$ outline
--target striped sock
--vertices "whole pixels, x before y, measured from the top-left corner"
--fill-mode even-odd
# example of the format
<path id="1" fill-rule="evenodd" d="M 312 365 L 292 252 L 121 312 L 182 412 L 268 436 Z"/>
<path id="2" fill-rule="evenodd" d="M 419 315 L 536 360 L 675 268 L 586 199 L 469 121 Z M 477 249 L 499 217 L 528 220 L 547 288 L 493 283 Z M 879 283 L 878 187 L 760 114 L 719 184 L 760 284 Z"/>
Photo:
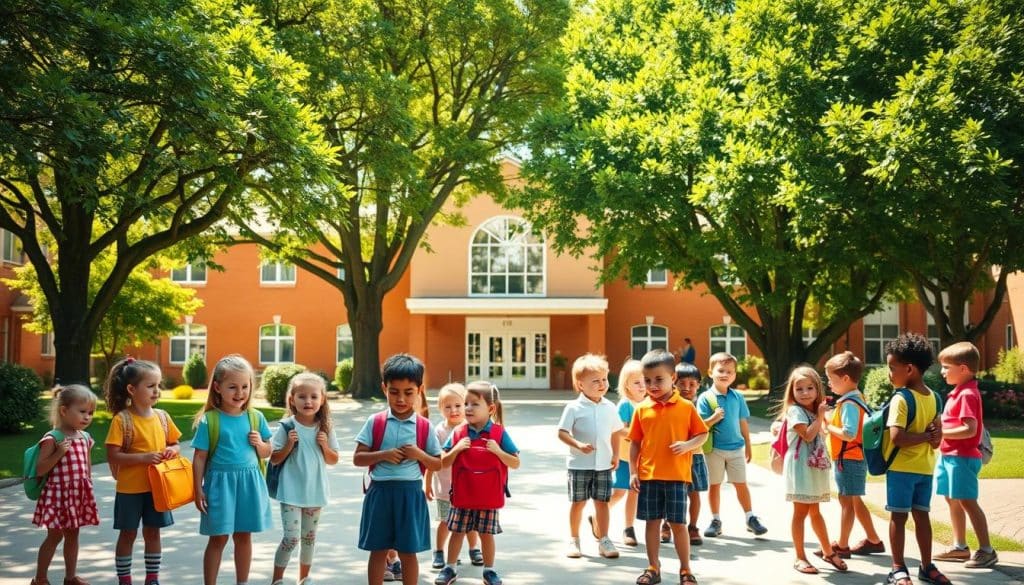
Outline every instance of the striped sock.
<path id="1" fill-rule="evenodd" d="M 118 581 L 121 585 L 130 584 L 131 582 L 131 572 L 132 556 L 125 556 L 123 557 L 115 557 L 115 568 Z"/>
<path id="2" fill-rule="evenodd" d="M 154 581 L 158 580 L 162 554 L 158 552 L 156 553 L 145 553 L 146 582 Z"/>

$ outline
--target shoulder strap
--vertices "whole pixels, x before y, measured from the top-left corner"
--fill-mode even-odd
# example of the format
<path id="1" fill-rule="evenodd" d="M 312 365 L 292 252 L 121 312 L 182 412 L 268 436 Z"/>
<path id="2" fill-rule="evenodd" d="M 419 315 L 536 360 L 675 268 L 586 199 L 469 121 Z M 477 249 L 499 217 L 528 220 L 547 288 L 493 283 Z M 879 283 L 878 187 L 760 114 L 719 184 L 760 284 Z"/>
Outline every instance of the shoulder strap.
<path id="1" fill-rule="evenodd" d="M 714 391 L 711 389 L 709 389 L 704 391 L 705 400 L 707 401 L 713 410 L 718 408 L 717 398 Z"/>
<path id="2" fill-rule="evenodd" d="M 259 416 L 257 411 L 253 408 L 248 408 L 247 413 L 251 431 L 259 432 Z M 258 461 L 258 465 L 262 474 L 266 475 L 266 460 L 259 455 L 258 449 L 254 446 L 254 450 L 256 453 Z"/>
<path id="3" fill-rule="evenodd" d="M 897 391 L 903 398 L 907 404 L 907 428 L 908 430 L 916 415 L 916 401 L 910 389 L 906 388 L 902 388 Z"/>
<path id="4" fill-rule="evenodd" d="M 164 434 L 165 438 L 169 436 L 169 424 L 168 420 L 169 416 L 167 412 L 161 409 L 154 409 L 160 421 Z"/>
<path id="5" fill-rule="evenodd" d="M 416 418 L 416 444 L 420 450 L 426 451 L 429 434 L 431 433 L 431 427 L 428 419 L 417 414 L 415 414 Z M 427 470 L 425 466 L 421 461 L 419 465 L 422 474 Z"/>
<path id="6" fill-rule="evenodd" d="M 122 442 L 121 451 L 127 453 L 133 440 L 133 423 L 130 412 L 126 409 L 123 409 L 117 414 L 122 422 Z"/>
<path id="7" fill-rule="evenodd" d="M 208 425 L 209 444 L 208 455 L 209 460 L 212 460 L 219 440 L 219 411 L 213 409 L 207 411 L 204 415 Z"/>
<path id="8" fill-rule="evenodd" d="M 455 443 L 468 436 L 468 423 L 463 423 L 454 428 L 451 435 L 451 442 L 454 447 Z"/>
<path id="9" fill-rule="evenodd" d="M 388 410 L 383 410 L 374 414 L 372 418 L 370 451 L 373 452 L 379 451 L 382 445 L 387 423 Z M 377 464 L 371 464 L 368 471 L 373 471 Z"/>
<path id="10" fill-rule="evenodd" d="M 489 432 L 490 438 L 495 441 L 500 445 L 504 434 L 503 426 L 492 422 L 491 430 Z"/>
<path id="11" fill-rule="evenodd" d="M 62 431 L 56 429 L 52 429 L 44 434 L 40 441 L 48 435 L 52 435 L 55 441 L 59 442 L 64 440 L 65 436 Z M 81 431 L 84 433 L 86 431 Z"/>

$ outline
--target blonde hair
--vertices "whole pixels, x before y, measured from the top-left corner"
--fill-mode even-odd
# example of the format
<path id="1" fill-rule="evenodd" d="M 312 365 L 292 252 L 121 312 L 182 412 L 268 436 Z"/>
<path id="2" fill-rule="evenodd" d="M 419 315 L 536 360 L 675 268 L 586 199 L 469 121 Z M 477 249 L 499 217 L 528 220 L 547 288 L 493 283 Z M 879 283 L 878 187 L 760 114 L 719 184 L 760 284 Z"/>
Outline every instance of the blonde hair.
<path id="1" fill-rule="evenodd" d="M 609 366 L 605 357 L 600 355 L 590 353 L 586 353 L 575 360 L 571 371 L 574 389 L 576 389 L 576 384 L 585 373 L 592 372 L 600 372 L 609 373 Z"/>
<path id="2" fill-rule="evenodd" d="M 980 353 L 978 349 L 974 344 L 967 341 L 955 343 L 945 348 L 939 353 L 938 360 L 950 362 L 956 365 L 965 365 L 972 373 L 977 372 L 980 366 Z"/>
<path id="3" fill-rule="evenodd" d="M 718 352 L 710 356 L 709 361 L 709 370 L 713 369 L 717 365 L 731 362 L 735 367 L 738 363 L 738 359 L 728 352 Z"/>
<path id="4" fill-rule="evenodd" d="M 466 390 L 467 395 L 472 394 L 482 399 L 489 407 L 494 405 L 495 409 L 492 419 L 496 424 L 503 425 L 503 410 L 498 389 L 495 385 L 488 381 L 476 381 L 467 385 Z"/>
<path id="5" fill-rule="evenodd" d="M 849 376 L 853 382 L 859 382 L 863 372 L 864 366 L 862 361 L 854 354 L 850 351 L 845 351 L 831 357 L 824 365 L 826 372 L 840 376 Z"/>
<path id="6" fill-rule="evenodd" d="M 629 359 L 624 362 L 619 374 L 616 389 L 620 397 L 628 400 L 632 400 L 628 397 L 627 382 L 633 375 L 638 374 L 642 377 L 643 371 L 643 366 L 641 361 L 633 359 Z"/>
<path id="7" fill-rule="evenodd" d="M 255 373 L 250 363 L 242 356 L 238 354 L 231 354 L 220 358 L 214 367 L 207 387 L 208 391 L 207 400 L 197 413 L 193 422 L 193 428 L 197 428 L 207 411 L 220 408 L 222 403 L 222 399 L 220 393 L 214 389 L 214 385 L 220 385 L 227 373 L 242 373 L 247 375 L 249 379 L 249 394 L 242 408 L 243 412 L 249 409 L 255 388 Z"/>
<path id="8" fill-rule="evenodd" d="M 302 372 L 292 377 L 289 382 L 286 394 L 285 404 L 287 414 L 294 417 L 295 412 L 292 406 L 292 400 L 293 392 L 298 388 L 304 386 L 314 387 L 319 390 L 323 398 L 319 409 L 315 415 L 315 420 L 318 424 L 320 431 L 329 434 L 332 428 L 332 423 L 330 409 L 326 393 L 327 390 L 326 383 L 320 375 L 309 372 Z"/>
<path id="9" fill-rule="evenodd" d="M 78 384 L 72 384 L 64 386 L 57 386 L 52 391 L 52 397 L 49 418 L 49 422 L 53 428 L 59 428 L 61 425 L 61 408 L 68 407 L 81 402 L 86 402 L 95 407 L 98 402 L 98 398 L 88 387 Z"/>
<path id="10" fill-rule="evenodd" d="M 445 398 L 453 396 L 465 401 L 467 391 L 465 386 L 459 383 L 449 383 L 440 388 L 437 398 L 437 404 L 439 409 Z"/>
<path id="11" fill-rule="evenodd" d="M 816 412 L 821 402 L 825 400 L 824 386 L 820 376 L 815 369 L 808 365 L 801 365 L 792 370 L 787 381 L 783 399 L 777 419 L 781 420 L 785 418 L 789 407 L 797 403 L 794 396 L 794 391 L 796 383 L 802 380 L 810 380 L 817 390 L 817 395 L 813 404 L 808 410 Z"/>

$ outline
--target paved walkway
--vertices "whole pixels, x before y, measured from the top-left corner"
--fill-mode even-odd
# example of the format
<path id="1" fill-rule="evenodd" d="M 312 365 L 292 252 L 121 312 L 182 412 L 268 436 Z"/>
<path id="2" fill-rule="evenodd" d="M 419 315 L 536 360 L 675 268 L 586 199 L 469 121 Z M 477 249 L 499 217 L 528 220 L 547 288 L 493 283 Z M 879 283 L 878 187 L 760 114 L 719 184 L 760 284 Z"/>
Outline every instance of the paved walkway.
<path id="1" fill-rule="evenodd" d="M 586 537 L 583 544 L 585 558 L 574 560 L 563 557 L 567 533 L 565 487 L 564 448 L 557 440 L 554 430 L 566 393 L 512 395 L 508 394 L 506 413 L 508 430 L 523 452 L 523 467 L 511 475 L 512 497 L 501 516 L 505 533 L 498 538 L 498 566 L 507 584 L 597 585 L 630 584 L 647 564 L 643 546 L 632 549 L 622 547 L 622 558 L 608 561 L 597 556 L 596 542 Z M 756 510 L 770 530 L 765 538 L 755 539 L 742 529 L 743 518 L 730 488 L 723 495 L 724 536 L 695 549 L 693 566 L 702 583 L 736 585 L 758 582 L 774 584 L 819 584 L 823 581 L 855 585 L 883 583 L 889 559 L 884 556 L 852 559 L 849 574 L 839 575 L 823 569 L 820 576 L 802 576 L 793 571 L 789 529 L 790 508 L 783 500 L 781 478 L 755 465 L 748 471 Z M 313 574 L 319 585 L 354 585 L 365 583 L 366 553 L 355 548 L 362 497 L 361 470 L 352 467 L 347 453 L 332 474 L 333 501 L 322 517 L 319 543 Z M 0 585 L 26 585 L 30 580 L 42 531 L 31 525 L 32 505 L 17 487 L 0 490 Z M 195 585 L 201 583 L 201 554 L 206 540 L 198 535 L 198 514 L 191 506 L 176 513 L 176 525 L 164 530 L 164 585 Z M 97 493 L 104 526 L 83 530 L 79 573 L 94 584 L 113 583 L 112 543 L 117 535 L 110 527 L 114 485 L 104 464 L 95 468 Z M 338 435 L 348 453 L 364 419 L 382 405 L 341 400 L 333 403 Z M 254 536 L 254 558 L 251 584 L 269 584 L 273 555 L 279 536 L 279 521 L 276 517 L 274 530 Z M 957 585 L 1000 585 L 1022 582 L 992 569 L 971 571 L 952 564 L 947 572 Z M 667 584 L 678 566 L 669 547 L 661 546 Z M 465 565 L 459 583 L 480 582 L 480 569 Z M 219 583 L 234 583 L 231 559 L 226 554 Z M 421 583 L 433 582 L 427 554 L 421 555 Z M 51 582 L 60 583 L 62 565 L 59 554 L 51 569 Z M 838 525 L 838 505 L 825 506 L 830 527 Z M 621 507 L 613 515 L 613 535 L 622 534 Z M 142 576 L 141 544 L 135 554 L 135 575 Z M 297 560 L 293 558 L 288 584 L 293 583 Z M 908 557 L 915 558 L 916 546 L 908 541 Z M 881 519 L 876 526 L 884 531 Z"/>

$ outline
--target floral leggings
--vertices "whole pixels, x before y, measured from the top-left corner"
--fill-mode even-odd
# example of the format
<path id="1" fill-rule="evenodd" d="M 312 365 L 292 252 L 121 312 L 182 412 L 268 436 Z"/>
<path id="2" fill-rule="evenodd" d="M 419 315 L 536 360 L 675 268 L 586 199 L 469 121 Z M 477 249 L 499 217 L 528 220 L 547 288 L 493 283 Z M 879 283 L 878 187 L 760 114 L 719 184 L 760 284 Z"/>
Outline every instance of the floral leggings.
<path id="1" fill-rule="evenodd" d="M 286 567 L 296 546 L 301 542 L 300 557 L 300 565 L 311 565 L 313 556 L 317 528 L 321 510 L 320 508 L 303 508 L 282 503 L 280 506 L 284 536 L 275 554 L 274 565 L 278 567 Z"/>

